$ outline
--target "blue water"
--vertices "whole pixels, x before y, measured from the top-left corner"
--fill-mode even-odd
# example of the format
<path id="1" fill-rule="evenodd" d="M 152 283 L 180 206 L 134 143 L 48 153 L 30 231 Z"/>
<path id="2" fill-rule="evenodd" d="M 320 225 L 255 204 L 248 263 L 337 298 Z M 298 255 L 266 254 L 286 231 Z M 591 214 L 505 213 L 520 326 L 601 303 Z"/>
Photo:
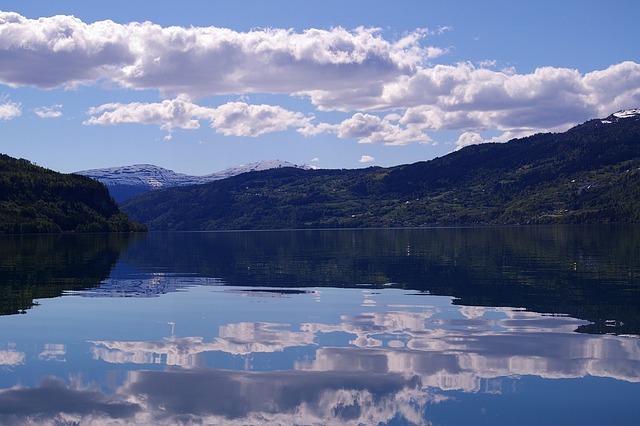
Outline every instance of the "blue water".
<path id="1" fill-rule="evenodd" d="M 79 236 L 4 238 L 0 274 L 6 315 L 0 316 L 0 424 L 342 424 L 445 425 L 488 424 L 636 424 L 640 414 L 640 339 L 637 332 L 638 244 L 634 230 L 545 228 L 541 229 L 349 231 L 333 231 L 270 233 L 154 234 L 133 237 Z M 23 314 L 10 314 L 16 305 Z M 31 294 L 47 295 L 30 301 Z M 618 239 L 603 241 L 602 234 Z"/>

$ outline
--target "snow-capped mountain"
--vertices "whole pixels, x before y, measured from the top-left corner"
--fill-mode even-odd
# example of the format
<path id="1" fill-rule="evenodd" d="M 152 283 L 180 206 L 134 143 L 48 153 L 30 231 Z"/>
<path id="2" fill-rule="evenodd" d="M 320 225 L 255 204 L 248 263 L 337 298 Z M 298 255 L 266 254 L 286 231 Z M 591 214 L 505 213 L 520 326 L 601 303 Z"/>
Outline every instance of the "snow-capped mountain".
<path id="1" fill-rule="evenodd" d="M 128 166 L 98 169 L 84 170 L 75 173 L 93 178 L 105 184 L 116 201 L 122 201 L 134 195 L 152 190 L 187 185 L 201 184 L 234 176 L 247 172 L 258 171 L 276 168 L 292 167 L 296 168 L 309 169 L 314 167 L 307 165 L 297 165 L 286 161 L 276 160 L 265 160 L 252 163 L 244 164 L 207 175 L 203 176 L 194 176 L 175 172 L 171 170 L 148 164 L 140 164 Z"/>
<path id="2" fill-rule="evenodd" d="M 313 169 L 316 167 L 305 164 L 303 165 L 297 165 L 286 161 L 278 160 L 264 160 L 262 161 L 245 164 L 230 168 L 203 177 L 207 182 L 226 178 L 248 172 L 265 170 L 279 168 L 289 167 L 305 169 L 306 170 Z"/>
<path id="3" fill-rule="evenodd" d="M 136 165 L 99 169 L 87 170 L 76 172 L 76 174 L 84 175 L 95 179 L 103 183 L 108 186 L 120 185 L 145 186 L 151 189 L 158 189 L 168 187 L 202 183 L 206 182 L 203 177 L 197 176 L 191 176 L 153 165 L 145 164 L 138 164 Z"/>

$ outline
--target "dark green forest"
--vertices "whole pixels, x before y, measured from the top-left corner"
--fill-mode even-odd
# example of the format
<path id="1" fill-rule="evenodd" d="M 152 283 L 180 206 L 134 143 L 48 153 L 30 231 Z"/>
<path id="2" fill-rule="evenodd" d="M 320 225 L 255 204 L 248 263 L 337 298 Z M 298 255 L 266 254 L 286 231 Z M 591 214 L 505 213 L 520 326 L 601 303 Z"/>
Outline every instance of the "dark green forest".
<path id="1" fill-rule="evenodd" d="M 131 221 L 122 213 L 104 185 L 92 179 L 78 175 L 60 173 L 35 165 L 24 159 L 16 159 L 0 153 L 0 233 L 49 233 L 72 232 L 119 232 L 142 231 L 145 227 Z"/>
<path id="2" fill-rule="evenodd" d="M 375 167 L 355 170 L 304 170 L 287 168 L 248 173 L 208 184 L 155 191 L 135 197 L 123 203 L 122 208 L 131 218 L 156 230 L 293 229 L 318 228 L 413 227 L 476 225 L 626 223 L 640 223 L 640 116 L 616 120 L 591 120 L 562 133 L 540 134 L 504 143 L 493 143 L 470 146 L 434 160 L 388 168 Z"/>

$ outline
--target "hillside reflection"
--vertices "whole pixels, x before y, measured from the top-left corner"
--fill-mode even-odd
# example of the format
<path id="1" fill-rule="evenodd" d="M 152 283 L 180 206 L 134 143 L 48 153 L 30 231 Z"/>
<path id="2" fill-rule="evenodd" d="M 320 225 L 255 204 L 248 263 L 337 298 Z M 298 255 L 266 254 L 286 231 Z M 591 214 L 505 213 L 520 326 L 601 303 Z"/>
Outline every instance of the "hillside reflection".
<path id="1" fill-rule="evenodd" d="M 140 236 L 131 234 L 58 234 L 54 235 L 0 235 L 0 315 L 23 313 L 35 305 L 34 300 L 61 296 L 65 291 L 86 289 L 96 287 L 106 278 L 131 240 Z"/>
<path id="2" fill-rule="evenodd" d="M 365 287 L 373 288 L 396 287 L 455 297 L 458 304 L 476 306 L 515 306 L 538 312 L 566 314 L 589 321 L 579 331 L 591 333 L 640 333 L 640 225 L 621 225 L 617 226 L 576 227 L 567 226 L 457 229 L 304 231 L 151 234 L 133 244 L 122 259 L 139 270 L 193 277 L 220 278 L 220 284 L 256 287 Z M 113 280 L 120 282 L 122 277 L 112 273 Z"/>

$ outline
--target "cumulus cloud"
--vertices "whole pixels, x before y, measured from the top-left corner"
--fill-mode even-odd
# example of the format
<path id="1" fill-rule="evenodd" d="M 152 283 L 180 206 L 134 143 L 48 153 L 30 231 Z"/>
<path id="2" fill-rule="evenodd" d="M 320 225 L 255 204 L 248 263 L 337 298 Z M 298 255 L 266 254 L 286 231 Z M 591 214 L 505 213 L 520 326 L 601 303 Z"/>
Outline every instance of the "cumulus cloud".
<path id="1" fill-rule="evenodd" d="M 286 130 L 290 127 L 305 127 L 309 125 L 311 119 L 298 112 L 293 112 L 277 106 L 267 105 L 250 105 L 243 102 L 230 102 L 215 108 L 201 106 L 194 103 L 185 98 L 176 98 L 156 103 L 133 103 L 127 104 L 111 103 L 92 108 L 87 113 L 92 116 L 83 123 L 89 125 L 115 125 L 135 123 L 142 124 L 153 124 L 169 131 L 175 128 L 186 129 L 199 129 L 201 120 L 209 121 L 211 127 L 222 134 L 230 136 L 249 136 L 254 137 L 267 133 Z M 171 140 L 171 133 L 164 139 Z"/>
<path id="2" fill-rule="evenodd" d="M 379 86 L 361 86 L 345 89 L 309 91 L 305 93 L 320 110 L 358 111 L 367 112 L 391 110 L 401 111 L 403 115 L 399 123 L 415 131 L 438 131 L 442 130 L 477 131 L 495 129 L 505 132 L 505 137 L 528 135 L 543 131 L 560 131 L 591 118 L 606 116 L 616 110 L 635 107 L 640 104 L 640 64 L 628 61 L 605 69 L 585 74 L 573 69 L 548 67 L 542 67 L 529 74 L 519 74 L 512 69 L 498 71 L 463 63 L 451 65 L 419 66 L 413 74 L 398 76 Z"/>
<path id="3" fill-rule="evenodd" d="M 465 132 L 461 134 L 456 143 L 456 151 L 466 146 L 478 144 L 485 142 L 482 137 L 478 133 L 472 132 Z"/>
<path id="4" fill-rule="evenodd" d="M 22 112 L 20 104 L 9 101 L 5 101 L 4 103 L 0 103 L 0 120 L 10 120 L 20 116 Z"/>
<path id="5" fill-rule="evenodd" d="M 547 67 L 540 68 L 529 74 L 521 74 L 477 68 L 467 63 L 450 66 L 439 65 L 429 69 L 421 69 L 413 77 L 400 79 L 386 87 L 383 97 L 388 108 L 395 107 L 406 107 L 400 123 L 425 131 L 451 130 L 476 131 L 492 128 L 504 131 L 505 137 L 526 135 L 542 131 L 559 131 L 590 118 L 607 115 L 614 111 L 640 104 L 640 63 L 626 62 L 583 75 L 576 70 Z"/>
<path id="6" fill-rule="evenodd" d="M 170 132 L 176 128 L 183 129 L 198 129 L 202 120 L 207 121 L 214 130 L 227 136 L 242 136 L 255 137 L 268 133 L 295 128 L 304 136 L 313 136 L 326 132 L 336 133 L 339 138 L 357 139 L 361 143 L 372 143 L 377 142 L 389 145 L 403 145 L 413 142 L 427 142 L 431 139 L 421 131 L 394 123 L 401 117 L 393 113 L 383 118 L 374 115 L 359 113 L 337 125 L 326 123 L 313 124 L 313 117 L 272 105 L 253 105 L 242 102 L 230 102 L 215 108 L 200 106 L 183 97 L 155 103 L 132 103 L 128 104 L 110 103 L 92 108 L 87 113 L 92 116 L 83 123 L 87 125 L 152 124 Z M 169 133 L 164 140 L 170 140 L 173 136 Z"/>
<path id="7" fill-rule="evenodd" d="M 495 70 L 495 60 L 480 61 L 478 67 L 468 62 L 435 65 L 434 61 L 447 54 L 448 49 L 426 45 L 426 40 L 451 29 L 444 27 L 432 32 L 419 28 L 395 40 L 386 39 L 378 28 L 355 28 L 310 29 L 300 32 L 287 29 L 260 29 L 246 32 L 214 27 L 164 27 L 150 22 L 121 24 L 110 21 L 86 23 L 72 16 L 55 16 L 32 20 L 12 12 L 0 12 L 0 83 L 15 87 L 27 85 L 41 88 L 68 87 L 105 81 L 133 90 L 156 89 L 167 100 L 156 104 L 107 104 L 94 109 L 87 124 L 153 123 L 167 129 L 194 129 L 205 119 L 223 135 L 258 135 L 295 126 L 306 137 L 328 132 L 344 138 L 356 138 L 359 142 L 399 145 L 430 140 L 425 132 L 448 130 L 477 133 L 487 129 L 497 129 L 507 135 L 521 135 L 544 131 L 563 130 L 577 123 L 621 109 L 637 107 L 640 103 L 640 63 L 629 61 L 584 74 L 573 68 L 542 67 L 522 75 L 514 69 Z M 339 123 L 310 123 L 309 118 L 275 105 L 251 105 L 242 102 L 232 103 L 213 109 L 192 104 L 190 100 L 209 96 L 252 93 L 306 96 L 319 111 L 343 111 L 352 117 Z M 0 119 L 15 118 L 20 105 L 5 103 L 0 106 Z M 400 114 L 397 119 L 373 115 L 390 111 Z"/>
<path id="8" fill-rule="evenodd" d="M 316 126 L 310 125 L 298 130 L 306 136 L 314 136 L 323 132 L 334 133 L 340 138 L 345 139 L 357 139 L 359 143 L 382 143 L 386 145 L 405 145 L 414 142 L 426 143 L 432 141 L 429 137 L 418 129 L 404 126 L 395 122 L 400 117 L 395 114 L 391 114 L 383 118 L 376 115 L 360 113 L 356 113 L 352 117 L 347 119 L 336 125 L 325 123 L 321 123 Z"/>
<path id="9" fill-rule="evenodd" d="M 115 103 L 110 103 L 89 109 L 88 114 L 93 116 L 83 123 L 89 125 L 116 125 L 136 123 L 143 124 L 155 124 L 166 130 L 175 128 L 188 129 L 196 129 L 200 127 L 199 119 L 211 112 L 209 108 L 203 108 L 184 99 L 177 99 L 167 100 L 157 103 L 142 103 L 136 102 L 127 104 Z"/>
<path id="10" fill-rule="evenodd" d="M 223 105 L 211 111 L 211 125 L 216 131 L 228 136 L 258 136 L 267 133 L 279 131 L 283 131 L 290 127 L 303 127 L 308 126 L 311 118 L 305 117 L 302 113 L 289 111 L 278 106 L 266 105 L 251 105 L 241 102 L 231 102 Z"/>
<path id="11" fill-rule="evenodd" d="M 0 12 L 0 55 L 3 65 L 0 69 L 0 82 L 12 86 L 30 85 L 42 88 L 50 88 L 58 86 L 72 86 L 84 82 L 92 82 L 102 78 L 113 78 L 121 67 L 129 65 L 136 60 L 129 44 L 136 40 L 127 40 L 127 32 L 121 30 L 122 27 L 110 21 L 105 21 L 87 24 L 72 16 L 57 16 L 32 20 L 12 12 Z"/>
<path id="12" fill-rule="evenodd" d="M 360 163 L 364 163 L 371 162 L 375 161 L 375 158 L 371 156 L 367 155 L 362 155 L 362 156 L 359 161 Z"/>
<path id="13" fill-rule="evenodd" d="M 415 108 L 433 115 L 424 126 L 435 130 L 465 126 L 483 126 L 492 125 L 504 128 L 518 126 L 549 128 L 579 121 L 619 109 L 632 107 L 640 101 L 640 65 L 631 61 L 609 67 L 605 70 L 582 74 L 575 70 L 563 68 L 542 67 L 529 74 L 515 74 L 511 72 L 477 68 L 471 64 L 439 65 L 429 68 L 420 68 L 412 76 L 402 76 L 384 85 L 384 89 L 377 101 L 368 103 L 361 97 L 338 96 L 336 92 L 315 92 L 310 95 L 316 105 L 338 109 L 372 109 Z"/>
<path id="14" fill-rule="evenodd" d="M 377 29 L 360 28 L 350 31 L 339 27 L 327 30 L 310 29 L 300 33 L 283 29 L 267 29 L 241 32 L 215 27 L 163 27 L 149 22 L 124 24 L 103 21 L 87 24 L 72 16 L 57 16 L 32 20 L 12 12 L 0 12 L 0 56 L 4 62 L 0 74 L 0 82 L 14 86 L 29 85 L 45 88 L 91 82 L 103 78 L 110 79 L 125 87 L 140 89 L 158 89 L 167 93 L 187 93 L 194 96 L 217 94 L 261 92 L 288 93 L 305 90 L 331 90 L 335 88 L 384 81 L 401 74 L 410 74 L 425 59 L 443 54 L 443 49 L 427 49 L 420 46 L 420 40 L 426 35 L 419 29 L 396 41 L 384 40 Z"/>
<path id="15" fill-rule="evenodd" d="M 613 65 L 605 70 L 591 72 L 585 75 L 584 80 L 585 85 L 589 94 L 588 97 L 591 104 L 597 105 L 599 116 L 603 117 L 608 115 L 612 112 L 623 109 L 634 108 L 640 105 L 640 64 L 631 61 L 627 61 L 622 63 Z"/>
<path id="16" fill-rule="evenodd" d="M 41 118 L 57 118 L 63 116 L 61 109 L 63 105 L 58 104 L 46 107 L 41 107 L 34 109 L 34 113 Z"/>
<path id="17" fill-rule="evenodd" d="M 413 142 L 429 142 L 430 138 L 425 134 L 418 130 L 413 128 L 405 128 L 398 124 L 394 123 L 388 118 L 380 118 L 376 116 L 368 114 L 357 113 L 352 117 L 342 122 L 337 128 L 338 137 L 343 138 L 358 138 L 360 143 L 374 143 L 379 142 L 388 145 L 404 145 Z"/>

